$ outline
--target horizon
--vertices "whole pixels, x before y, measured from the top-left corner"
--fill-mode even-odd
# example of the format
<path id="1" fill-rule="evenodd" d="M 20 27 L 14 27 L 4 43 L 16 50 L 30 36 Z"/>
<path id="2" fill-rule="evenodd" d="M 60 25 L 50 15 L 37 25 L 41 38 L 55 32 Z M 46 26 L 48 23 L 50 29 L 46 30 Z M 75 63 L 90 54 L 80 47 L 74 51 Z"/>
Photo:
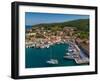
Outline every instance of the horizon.
<path id="1" fill-rule="evenodd" d="M 81 15 L 67 14 L 60 14 L 46 13 L 37 13 L 29 12 L 25 12 L 25 26 L 32 26 L 40 24 L 48 24 L 57 23 L 61 23 L 75 20 L 84 19 L 89 19 L 89 15 Z"/>
<path id="2" fill-rule="evenodd" d="M 61 22 L 57 22 L 45 23 L 40 23 L 32 25 L 24 25 L 27 26 L 33 26 L 43 24 L 54 24 L 67 22 L 78 20 L 82 20 L 80 19 L 74 19 L 76 20 L 72 20 Z M 87 17 L 87 19 L 88 19 L 88 18 Z"/>

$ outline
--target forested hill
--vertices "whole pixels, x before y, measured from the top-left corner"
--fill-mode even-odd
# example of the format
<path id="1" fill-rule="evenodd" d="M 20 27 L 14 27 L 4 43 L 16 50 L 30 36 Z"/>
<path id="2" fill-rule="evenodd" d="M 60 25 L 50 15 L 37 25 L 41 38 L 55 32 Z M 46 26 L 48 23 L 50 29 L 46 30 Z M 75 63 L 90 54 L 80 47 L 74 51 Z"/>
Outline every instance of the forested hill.
<path id="1" fill-rule="evenodd" d="M 79 19 L 77 20 L 70 21 L 66 22 L 56 23 L 46 23 L 34 25 L 33 27 L 44 27 L 48 28 L 53 27 L 58 27 L 62 28 L 67 26 L 70 27 L 75 27 L 79 30 L 85 31 L 89 31 L 89 19 Z"/>

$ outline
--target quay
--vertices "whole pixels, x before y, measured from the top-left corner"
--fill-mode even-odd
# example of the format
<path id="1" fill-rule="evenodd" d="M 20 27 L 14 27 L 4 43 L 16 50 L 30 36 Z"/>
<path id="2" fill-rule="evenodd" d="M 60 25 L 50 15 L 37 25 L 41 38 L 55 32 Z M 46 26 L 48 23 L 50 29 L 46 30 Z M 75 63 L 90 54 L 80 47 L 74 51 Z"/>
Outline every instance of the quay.
<path id="1" fill-rule="evenodd" d="M 82 64 L 89 63 L 89 58 L 86 56 L 85 55 L 75 43 L 70 43 L 70 47 L 71 46 L 69 50 L 73 50 L 72 51 L 69 55 L 68 53 L 63 57 L 66 59 L 72 59 L 78 64 Z"/>

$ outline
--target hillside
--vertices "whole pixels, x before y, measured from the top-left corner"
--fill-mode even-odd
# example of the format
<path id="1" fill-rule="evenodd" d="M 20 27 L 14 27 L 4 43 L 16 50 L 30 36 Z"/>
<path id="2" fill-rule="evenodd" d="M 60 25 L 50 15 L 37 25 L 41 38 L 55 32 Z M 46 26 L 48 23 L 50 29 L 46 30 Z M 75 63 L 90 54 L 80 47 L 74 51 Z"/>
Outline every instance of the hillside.
<path id="1" fill-rule="evenodd" d="M 89 19 L 80 19 L 71 21 L 66 22 L 56 23 L 50 23 L 46 24 L 48 23 L 39 24 L 32 26 L 33 28 L 36 27 L 44 27 L 48 29 L 51 29 L 51 27 L 58 27 L 62 28 L 66 26 L 73 27 L 75 27 L 79 30 L 83 31 L 87 31 L 88 33 L 89 29 Z"/>

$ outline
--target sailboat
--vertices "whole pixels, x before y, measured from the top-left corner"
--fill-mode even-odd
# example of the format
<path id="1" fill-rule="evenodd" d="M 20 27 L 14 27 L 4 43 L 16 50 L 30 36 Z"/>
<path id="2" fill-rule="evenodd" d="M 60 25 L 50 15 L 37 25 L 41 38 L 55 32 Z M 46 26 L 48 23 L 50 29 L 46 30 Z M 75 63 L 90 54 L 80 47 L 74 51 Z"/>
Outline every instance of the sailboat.
<path id="1" fill-rule="evenodd" d="M 58 64 L 58 60 L 57 59 L 53 59 L 52 50 L 52 49 L 51 47 L 50 54 L 50 60 L 47 61 L 48 64 L 54 64 L 52 65 Z"/>
<path id="2" fill-rule="evenodd" d="M 68 51 L 64 56 L 65 59 L 74 59 L 73 56 L 73 50 L 72 46 L 69 46 Z"/>

